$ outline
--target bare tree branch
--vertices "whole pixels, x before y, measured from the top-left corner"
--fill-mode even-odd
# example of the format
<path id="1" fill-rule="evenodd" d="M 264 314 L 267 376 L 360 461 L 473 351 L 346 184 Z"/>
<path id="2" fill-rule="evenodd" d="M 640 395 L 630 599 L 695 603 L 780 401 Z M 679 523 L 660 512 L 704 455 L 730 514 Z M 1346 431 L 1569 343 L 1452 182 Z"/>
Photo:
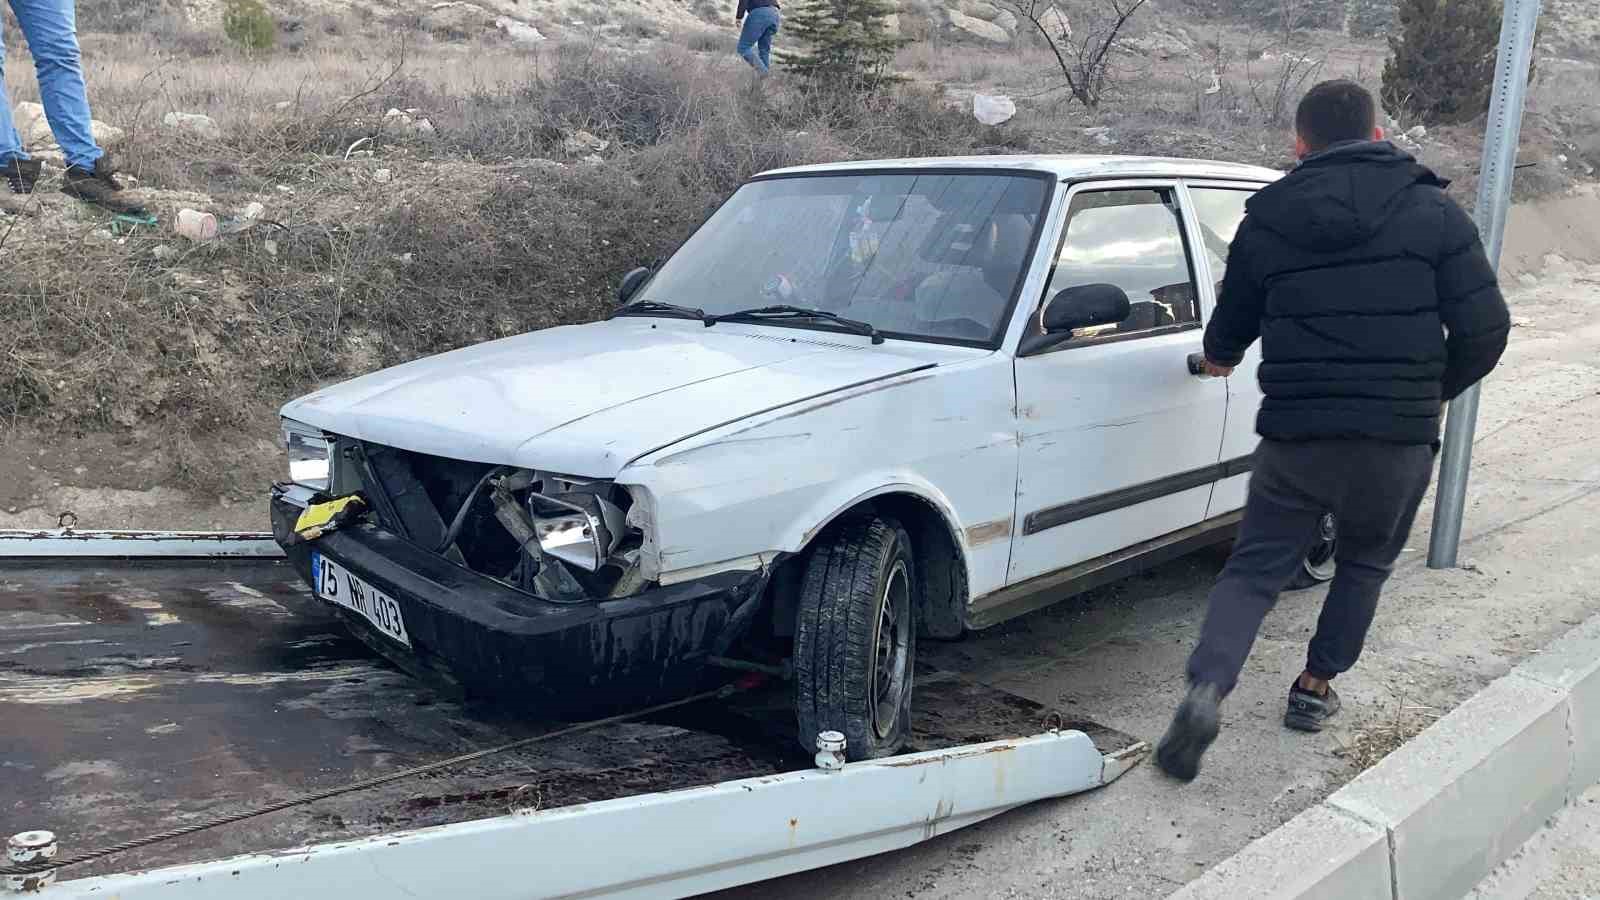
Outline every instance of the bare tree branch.
<path id="1" fill-rule="evenodd" d="M 1091 27 L 1072 29 L 1064 12 L 1051 0 L 1007 0 L 1007 5 L 1031 23 L 1055 58 L 1072 96 L 1087 108 L 1094 109 L 1099 106 L 1111 81 L 1111 55 L 1115 50 L 1130 20 L 1149 0 L 1099 0 L 1104 5 Z M 1062 22 L 1066 27 L 1056 30 L 1050 26 Z"/>

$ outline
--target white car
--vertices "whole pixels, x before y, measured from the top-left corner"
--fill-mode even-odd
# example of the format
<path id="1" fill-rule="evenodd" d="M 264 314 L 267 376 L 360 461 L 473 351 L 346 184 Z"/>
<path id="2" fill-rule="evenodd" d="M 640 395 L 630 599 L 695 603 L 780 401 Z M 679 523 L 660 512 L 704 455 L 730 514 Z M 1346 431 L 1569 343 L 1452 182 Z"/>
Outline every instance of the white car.
<path id="1" fill-rule="evenodd" d="M 689 693 L 742 670 L 792 677 L 801 743 L 837 729 L 856 760 L 896 752 L 907 735 L 917 637 L 957 638 L 1232 534 L 1244 504 L 1258 402 L 1254 352 L 1230 379 L 1201 378 L 1190 372 L 1245 200 L 1278 172 L 1217 162 L 1090 156 L 927 159 L 826 165 L 769 172 L 746 183 L 658 269 L 630 272 L 608 320 L 524 334 L 408 363 L 309 394 L 282 408 L 292 479 L 273 488 L 274 533 L 318 594 L 338 606 L 360 636 L 407 669 L 472 694 L 517 701 L 558 716 L 641 705 Z M 1331 577 L 1332 519 L 1307 564 L 1306 580 Z"/>

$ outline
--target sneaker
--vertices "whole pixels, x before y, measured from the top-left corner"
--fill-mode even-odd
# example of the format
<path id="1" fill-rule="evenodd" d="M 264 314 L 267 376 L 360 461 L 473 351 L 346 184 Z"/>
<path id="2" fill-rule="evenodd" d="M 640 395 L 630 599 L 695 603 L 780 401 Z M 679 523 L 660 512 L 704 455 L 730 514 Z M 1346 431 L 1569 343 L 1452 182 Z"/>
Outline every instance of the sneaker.
<path id="1" fill-rule="evenodd" d="M 61 190 L 68 195 L 119 213 L 145 214 L 144 208 L 135 201 L 122 195 L 123 186 L 116 177 L 116 171 L 109 156 L 102 156 L 90 170 L 79 166 L 71 166 L 66 170 Z"/>
<path id="2" fill-rule="evenodd" d="M 1220 693 L 1214 685 L 1198 684 L 1191 687 L 1187 695 L 1180 705 L 1167 732 L 1158 745 L 1156 759 L 1158 767 L 1168 775 L 1185 782 L 1192 781 L 1199 773 L 1201 757 L 1217 737 L 1220 726 Z"/>
<path id="3" fill-rule="evenodd" d="M 41 163 L 37 160 L 25 160 L 13 157 L 0 167 L 0 178 L 4 178 L 10 193 L 18 195 L 27 195 L 32 193 L 41 173 Z"/>
<path id="4" fill-rule="evenodd" d="M 1338 713 L 1342 705 L 1340 698 L 1330 684 L 1324 696 L 1301 688 L 1297 679 L 1290 692 L 1284 722 L 1285 726 L 1291 729 L 1307 732 L 1320 732 L 1325 721 Z"/>

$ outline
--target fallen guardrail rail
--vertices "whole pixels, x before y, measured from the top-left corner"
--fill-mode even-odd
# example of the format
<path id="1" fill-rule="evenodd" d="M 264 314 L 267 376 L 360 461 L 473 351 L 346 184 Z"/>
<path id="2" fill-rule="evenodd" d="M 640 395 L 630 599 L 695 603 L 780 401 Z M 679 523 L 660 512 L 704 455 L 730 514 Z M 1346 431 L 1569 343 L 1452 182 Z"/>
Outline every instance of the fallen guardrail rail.
<path id="1" fill-rule="evenodd" d="M 11 886 L 41 900 L 117 897 L 121 900 L 183 900 L 224 896 L 237 900 L 314 900 L 351 897 L 469 895 L 482 900 L 576 897 L 679 898 L 773 878 L 913 845 L 1035 801 L 1093 790 L 1117 779 L 1149 752 L 1142 742 L 1106 754 L 1081 730 L 1059 731 L 845 765 L 843 736 L 830 732 L 819 736 L 818 768 L 554 809 L 522 811 L 480 820 L 167 868 L 54 883 L 52 870 L 7 876 Z M 43 866 L 59 854 L 53 834 L 34 831 L 12 839 L 13 859 Z"/>
<path id="2" fill-rule="evenodd" d="M 42 559 L 61 558 L 158 558 L 162 559 L 233 558 L 281 558 L 283 554 L 268 532 L 158 531 L 116 530 L 79 530 L 72 528 L 39 530 L 12 529 L 0 530 L 0 558 Z"/>

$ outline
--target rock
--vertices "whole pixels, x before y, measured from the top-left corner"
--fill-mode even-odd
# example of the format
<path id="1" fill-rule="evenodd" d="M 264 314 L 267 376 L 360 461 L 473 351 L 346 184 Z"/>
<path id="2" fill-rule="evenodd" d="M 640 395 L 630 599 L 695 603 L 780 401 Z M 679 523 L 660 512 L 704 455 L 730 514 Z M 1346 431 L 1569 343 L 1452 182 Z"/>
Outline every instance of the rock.
<path id="1" fill-rule="evenodd" d="M 959 6 L 960 11 L 967 15 L 987 21 L 992 21 L 997 18 L 1001 11 L 999 7 L 987 0 L 964 0 Z"/>
<path id="2" fill-rule="evenodd" d="M 591 166 L 596 166 L 603 165 L 605 161 L 604 158 L 595 153 L 582 158 L 582 162 Z"/>
<path id="3" fill-rule="evenodd" d="M 949 24 L 952 29 L 963 34 L 989 43 L 1000 44 L 1009 44 L 1012 36 L 1000 26 L 952 9 L 947 11 Z"/>
<path id="4" fill-rule="evenodd" d="M 1133 54 L 1161 59 L 1168 59 L 1188 55 L 1192 49 L 1181 40 L 1169 34 L 1155 33 L 1144 37 L 1125 40 L 1120 45 L 1120 49 Z"/>
<path id="5" fill-rule="evenodd" d="M 1001 9 L 994 18 L 989 21 L 1005 30 L 1014 37 L 1016 35 L 1019 25 L 1019 21 L 1015 13 L 1009 10 Z"/>
<path id="6" fill-rule="evenodd" d="M 1039 22 L 1056 42 L 1071 40 L 1073 33 L 1071 23 L 1066 14 L 1056 7 L 1052 5 L 1043 12 L 1038 18 Z"/>
<path id="7" fill-rule="evenodd" d="M 1418 125 L 1406 131 L 1406 137 L 1411 140 L 1419 143 L 1427 138 L 1428 132 L 1424 125 Z"/>
<path id="8" fill-rule="evenodd" d="M 1118 143 L 1109 126 L 1095 126 L 1083 129 L 1083 134 L 1087 137 L 1091 138 L 1097 144 L 1101 146 L 1111 146 Z"/>
<path id="9" fill-rule="evenodd" d="M 15 104 L 13 111 L 13 122 L 17 132 L 27 146 L 50 140 L 50 131 L 42 105 L 30 102 L 22 102 Z"/>
<path id="10" fill-rule="evenodd" d="M 1518 276 L 1519 283 L 1525 287 L 1536 287 L 1539 282 L 1537 277 L 1530 273 L 1523 273 Z"/>
<path id="11" fill-rule="evenodd" d="M 391 108 L 385 112 L 383 119 L 385 126 L 399 131 L 426 134 L 433 134 L 436 130 L 430 120 L 424 117 L 417 117 L 413 114 L 419 111 L 415 109 L 403 110 L 396 108 Z"/>
<path id="12" fill-rule="evenodd" d="M 121 142 L 125 136 L 125 130 L 96 120 L 91 120 L 91 127 L 92 136 L 96 144 L 102 148 L 110 147 Z"/>
<path id="13" fill-rule="evenodd" d="M 1006 122 L 1016 115 L 1016 107 L 1014 102 L 1009 96 L 975 93 L 973 99 L 973 112 L 976 119 L 984 125 L 997 126 Z"/>
<path id="14" fill-rule="evenodd" d="M 163 124 L 167 127 L 174 130 L 188 132 L 208 140 L 217 140 L 221 138 L 221 130 L 215 121 L 208 116 L 201 114 L 174 112 L 169 112 L 163 118 Z"/>
<path id="15" fill-rule="evenodd" d="M 393 177 L 392 170 L 385 168 L 380 168 L 373 172 L 372 176 L 372 180 L 377 183 L 384 184 L 389 183 Z"/>
<path id="16" fill-rule="evenodd" d="M 274 103 L 271 107 L 273 111 L 282 112 L 290 110 L 293 106 L 293 101 L 285 100 Z"/>
<path id="17" fill-rule="evenodd" d="M 609 146 L 609 141 L 600 138 L 585 130 L 580 130 L 569 135 L 563 139 L 562 145 L 564 152 L 571 156 L 582 156 L 604 152 Z"/>
<path id="18" fill-rule="evenodd" d="M 506 16 L 502 16 L 495 19 L 494 23 L 495 27 L 502 31 L 509 39 L 516 43 L 527 44 L 536 44 L 546 40 L 545 36 L 533 26 Z"/>
<path id="19" fill-rule="evenodd" d="M 263 250 L 271 257 L 275 258 L 278 254 L 278 245 L 276 241 L 271 239 L 267 239 L 262 242 Z"/>
<path id="20" fill-rule="evenodd" d="M 434 4 L 424 16 L 424 25 L 431 30 L 464 37 L 474 33 L 486 30 L 494 24 L 496 18 L 492 12 L 474 3 L 466 2 L 445 2 Z"/>

